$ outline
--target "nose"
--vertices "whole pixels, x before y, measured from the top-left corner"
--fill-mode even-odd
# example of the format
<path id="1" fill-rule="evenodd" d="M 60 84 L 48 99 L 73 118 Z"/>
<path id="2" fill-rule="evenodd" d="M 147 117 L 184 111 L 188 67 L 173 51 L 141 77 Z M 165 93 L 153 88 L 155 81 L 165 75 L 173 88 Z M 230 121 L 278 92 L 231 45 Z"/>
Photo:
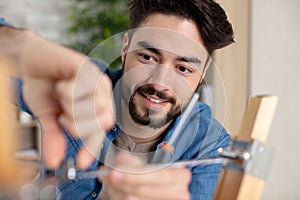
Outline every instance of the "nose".
<path id="1" fill-rule="evenodd" d="M 153 84 L 156 90 L 165 90 L 168 88 L 172 87 L 174 81 L 174 77 L 172 76 L 172 72 L 170 68 L 165 65 L 158 65 L 153 68 L 151 75 L 148 80 L 148 82 Z"/>

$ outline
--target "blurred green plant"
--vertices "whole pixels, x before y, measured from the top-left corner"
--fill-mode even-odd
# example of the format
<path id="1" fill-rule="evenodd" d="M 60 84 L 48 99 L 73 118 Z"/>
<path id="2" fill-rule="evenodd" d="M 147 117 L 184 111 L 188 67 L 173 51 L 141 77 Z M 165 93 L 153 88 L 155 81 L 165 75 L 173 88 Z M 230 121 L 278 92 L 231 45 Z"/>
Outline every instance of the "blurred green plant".
<path id="1" fill-rule="evenodd" d="M 74 0 L 74 2 L 70 8 L 71 9 L 70 16 L 70 25 L 68 29 L 68 45 L 73 48 L 83 53 L 88 54 L 99 44 L 105 40 L 116 34 L 127 30 L 129 22 L 129 13 L 128 9 L 127 0 Z"/>

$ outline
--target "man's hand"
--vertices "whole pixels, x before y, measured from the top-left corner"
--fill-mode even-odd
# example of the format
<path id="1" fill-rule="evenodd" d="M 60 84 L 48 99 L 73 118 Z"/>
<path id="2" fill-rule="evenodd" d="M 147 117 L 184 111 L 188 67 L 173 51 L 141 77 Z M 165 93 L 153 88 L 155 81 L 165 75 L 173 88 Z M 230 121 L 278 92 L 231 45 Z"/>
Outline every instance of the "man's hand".
<path id="1" fill-rule="evenodd" d="M 142 164 L 135 157 L 122 154 L 118 156 L 116 169 L 120 170 L 111 170 L 107 177 L 103 177 L 99 180 L 105 184 L 107 194 L 111 200 L 128 199 L 155 200 L 165 200 L 176 199 L 181 200 L 190 199 L 189 186 L 191 179 L 191 173 L 188 169 L 184 168 L 172 168 L 157 169 L 153 166 Z"/>
<path id="2" fill-rule="evenodd" d="M 0 47 L 0 53 L 10 60 L 15 66 L 15 74 L 24 80 L 24 90 L 25 100 L 30 109 L 38 118 L 42 124 L 43 130 L 43 150 L 45 163 L 50 168 L 56 168 L 61 162 L 65 156 L 66 144 L 65 138 L 63 132 L 63 127 L 67 129 L 73 137 L 81 137 L 85 142 L 85 146 L 81 150 L 77 159 L 79 167 L 84 168 L 88 167 L 100 150 L 104 136 L 104 132 L 112 127 L 114 123 L 113 115 L 112 92 L 112 88 L 111 83 L 108 77 L 100 72 L 97 67 L 89 61 L 86 56 L 80 53 L 56 44 L 49 42 L 32 32 L 27 30 L 22 30 L 6 27 L 0 27 Z"/>

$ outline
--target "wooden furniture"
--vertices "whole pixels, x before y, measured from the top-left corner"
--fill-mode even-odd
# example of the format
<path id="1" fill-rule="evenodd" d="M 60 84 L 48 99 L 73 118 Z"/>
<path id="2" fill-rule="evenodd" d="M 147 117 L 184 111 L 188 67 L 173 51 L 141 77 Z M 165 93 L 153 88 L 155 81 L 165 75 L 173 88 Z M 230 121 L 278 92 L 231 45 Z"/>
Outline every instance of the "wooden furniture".
<path id="1" fill-rule="evenodd" d="M 16 105 L 13 104 L 12 101 L 13 94 L 11 77 L 14 73 L 9 69 L 13 69 L 13 66 L 5 58 L 0 56 L 0 199 L 19 199 L 19 194 L 23 185 L 31 181 L 33 177 L 35 177 L 39 169 L 31 165 L 20 161 L 17 161 L 14 155 L 20 148 L 23 141 L 20 137 L 21 131 L 20 133 L 20 129 L 25 128 L 32 128 L 33 123 L 29 126 L 25 125 L 20 125 L 18 122 L 18 116 L 19 110 Z M 25 152 L 25 158 L 23 154 L 18 156 L 32 161 L 37 159 L 36 155 L 34 156 L 28 156 Z"/>
<path id="2" fill-rule="evenodd" d="M 259 158 L 255 160 L 257 167 L 248 165 L 254 165 L 253 158 L 249 158 L 253 160 L 250 160 L 244 167 L 243 173 L 232 171 L 226 169 L 222 170 L 217 189 L 215 195 L 214 200 L 259 200 L 263 191 L 264 187 L 264 178 L 268 169 L 265 168 L 267 164 L 268 164 L 268 160 Z M 256 147 L 258 152 L 257 155 L 262 154 L 268 149 L 264 147 L 264 144 L 267 140 L 272 122 L 275 112 L 278 100 L 278 96 L 258 96 L 250 99 L 241 126 L 239 133 L 235 139 L 248 142 L 254 142 L 262 145 Z M 265 170 L 264 172 L 260 172 L 259 170 Z M 266 161 L 267 163 L 261 163 Z M 264 168 L 266 169 L 259 169 Z"/>

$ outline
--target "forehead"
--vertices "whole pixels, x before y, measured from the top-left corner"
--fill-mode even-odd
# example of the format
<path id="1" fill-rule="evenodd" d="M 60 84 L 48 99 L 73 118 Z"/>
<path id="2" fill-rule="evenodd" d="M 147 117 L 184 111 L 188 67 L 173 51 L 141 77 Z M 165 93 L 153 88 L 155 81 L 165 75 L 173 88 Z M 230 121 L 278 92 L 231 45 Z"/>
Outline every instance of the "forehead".
<path id="1" fill-rule="evenodd" d="M 139 29 L 136 30 L 135 38 L 132 40 L 147 40 L 160 49 L 173 52 L 180 55 L 181 54 L 188 56 L 188 54 L 193 54 L 194 57 L 197 53 L 199 56 L 207 54 L 203 40 L 200 32 L 195 22 L 189 19 L 173 15 L 162 14 L 158 13 L 154 13 L 150 15 L 140 24 Z"/>

